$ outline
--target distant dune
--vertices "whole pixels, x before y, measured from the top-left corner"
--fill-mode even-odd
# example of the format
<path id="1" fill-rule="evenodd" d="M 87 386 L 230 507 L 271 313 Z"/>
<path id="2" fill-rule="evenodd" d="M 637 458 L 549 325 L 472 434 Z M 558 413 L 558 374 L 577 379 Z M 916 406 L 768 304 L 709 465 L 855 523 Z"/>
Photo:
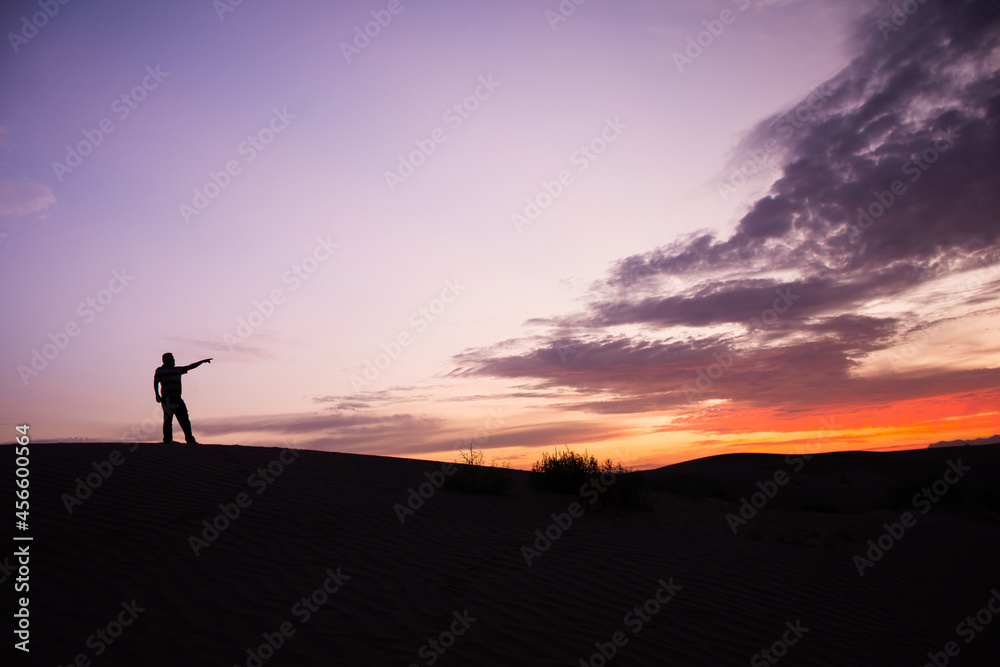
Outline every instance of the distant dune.
<path id="1" fill-rule="evenodd" d="M 995 435 L 990 437 L 968 440 L 942 441 L 929 445 L 928 448 L 951 447 L 974 445 L 1000 444 L 1000 435 Z"/>
<path id="2" fill-rule="evenodd" d="M 515 488 L 506 496 L 470 495 L 435 489 L 444 475 L 442 463 L 350 454 L 235 446 L 119 444 L 35 444 L 31 446 L 30 603 L 32 664 L 216 666 L 303 665 L 771 665 L 868 665 L 923 665 L 951 650 L 953 665 L 995 665 L 1000 651 L 1000 615 L 977 631 L 964 619 L 987 607 L 1000 584 L 1000 445 L 887 453 L 841 452 L 797 460 L 775 455 L 737 454 L 692 461 L 644 473 L 656 497 L 655 511 L 570 513 L 575 497 L 527 490 L 527 473 L 515 472 Z M 14 448 L 3 446 L 0 476 L 14 480 Z M 7 548 L 4 576 L 16 561 Z M 8 584 L 6 599 L 12 615 L 14 594 Z"/>

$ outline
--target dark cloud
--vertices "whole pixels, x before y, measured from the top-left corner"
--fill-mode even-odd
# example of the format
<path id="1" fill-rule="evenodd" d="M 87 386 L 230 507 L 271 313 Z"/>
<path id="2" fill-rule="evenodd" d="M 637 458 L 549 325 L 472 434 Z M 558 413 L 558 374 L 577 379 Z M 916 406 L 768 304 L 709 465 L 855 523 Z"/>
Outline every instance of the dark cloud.
<path id="1" fill-rule="evenodd" d="M 533 319 L 530 324 L 551 326 L 552 335 L 512 341 L 458 355 L 456 375 L 528 379 L 536 389 L 570 388 L 580 398 L 562 407 L 610 414 L 678 409 L 705 398 L 721 398 L 752 406 L 777 406 L 790 413 L 803 407 L 851 401 L 888 401 L 1000 386 L 1000 372 L 990 369 L 941 372 L 931 379 L 895 373 L 885 377 L 857 376 L 861 358 L 898 343 L 901 334 L 936 323 L 857 314 L 912 291 L 945 272 L 958 272 L 997 263 L 1000 252 L 1000 81 L 997 65 L 1000 45 L 1000 2 L 922 3 L 914 14 L 893 20 L 893 3 L 882 3 L 859 23 L 853 40 L 859 55 L 841 72 L 794 107 L 754 126 L 735 153 L 777 155 L 781 167 L 768 193 L 750 205 L 728 238 L 702 231 L 615 263 L 607 278 L 593 285 L 587 309 L 571 316 Z M 689 388 L 723 358 L 734 362 L 694 394 Z M 968 304 L 997 301 L 997 281 L 969 294 Z"/>
<path id="2" fill-rule="evenodd" d="M 805 269 L 818 264 L 862 274 L 900 259 L 923 266 L 938 257 L 996 248 L 1000 227 L 996 222 L 1000 145 L 1000 80 L 995 69 L 997 41 L 998 2 L 958 2 L 925 4 L 898 29 L 884 38 L 877 21 L 892 14 L 892 5 L 881 5 L 860 23 L 856 40 L 863 51 L 844 71 L 821 87 L 816 106 L 800 105 L 806 114 L 780 113 L 759 123 L 736 152 L 741 155 L 778 144 L 783 161 L 781 172 L 770 192 L 752 205 L 728 240 L 707 232 L 619 262 L 606 285 L 625 287 L 658 275 L 688 276 L 736 266 Z M 852 234 L 862 210 L 880 202 L 875 193 L 890 193 L 894 202 L 866 229 Z M 899 180 L 906 189 L 894 196 L 890 185 Z"/>

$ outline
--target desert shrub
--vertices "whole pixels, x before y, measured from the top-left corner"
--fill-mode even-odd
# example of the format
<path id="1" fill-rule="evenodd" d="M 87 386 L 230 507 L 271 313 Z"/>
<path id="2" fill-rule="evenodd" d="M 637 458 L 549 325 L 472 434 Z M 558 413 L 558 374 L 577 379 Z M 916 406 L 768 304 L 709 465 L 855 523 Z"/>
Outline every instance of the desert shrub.
<path id="1" fill-rule="evenodd" d="M 631 470 L 621 464 L 608 459 L 600 465 L 595 457 L 585 452 L 581 455 L 567 448 L 563 451 L 550 454 L 543 452 L 541 461 L 533 463 L 529 484 L 534 490 L 575 494 L 579 494 L 581 486 L 591 479 L 600 479 L 602 475 L 606 481 L 608 473 L 613 474 L 617 489 L 621 509 L 639 509 L 649 511 L 653 509 L 654 500 L 648 491 L 645 478 L 641 472 Z"/>
<path id="2" fill-rule="evenodd" d="M 572 451 L 567 447 L 564 452 L 551 454 L 542 453 L 542 460 L 533 464 L 529 482 L 531 488 L 541 491 L 548 491 L 577 494 L 581 484 L 601 472 L 596 459 L 586 452 L 582 455 Z"/>
<path id="3" fill-rule="evenodd" d="M 507 493 L 513 484 L 513 475 L 508 462 L 498 462 L 494 458 L 490 466 L 485 465 L 485 453 L 481 450 L 476 450 L 470 445 L 469 450 L 460 452 L 461 462 L 457 462 L 457 468 L 454 474 L 447 476 L 443 487 L 447 490 L 471 493 L 485 493 L 500 495 Z"/>

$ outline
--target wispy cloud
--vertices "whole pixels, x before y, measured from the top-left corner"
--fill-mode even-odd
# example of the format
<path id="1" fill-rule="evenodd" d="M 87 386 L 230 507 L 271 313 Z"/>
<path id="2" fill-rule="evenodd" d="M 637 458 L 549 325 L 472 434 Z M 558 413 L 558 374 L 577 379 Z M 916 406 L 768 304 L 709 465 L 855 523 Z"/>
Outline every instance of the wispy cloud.
<path id="1" fill-rule="evenodd" d="M 20 180 L 0 180 L 0 216 L 18 216 L 31 214 L 46 210 L 57 200 L 52 190 L 49 186 L 26 179 Z"/>

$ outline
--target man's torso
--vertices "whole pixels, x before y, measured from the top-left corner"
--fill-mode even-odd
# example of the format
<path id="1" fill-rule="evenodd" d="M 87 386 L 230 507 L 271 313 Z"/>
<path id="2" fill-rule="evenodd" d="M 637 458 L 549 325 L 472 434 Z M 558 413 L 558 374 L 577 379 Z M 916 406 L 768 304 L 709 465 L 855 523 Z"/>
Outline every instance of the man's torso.
<path id="1" fill-rule="evenodd" d="M 176 367 L 171 367 L 161 366 L 155 370 L 154 379 L 160 383 L 162 396 L 180 396 L 182 391 L 181 376 L 187 371 Z"/>

